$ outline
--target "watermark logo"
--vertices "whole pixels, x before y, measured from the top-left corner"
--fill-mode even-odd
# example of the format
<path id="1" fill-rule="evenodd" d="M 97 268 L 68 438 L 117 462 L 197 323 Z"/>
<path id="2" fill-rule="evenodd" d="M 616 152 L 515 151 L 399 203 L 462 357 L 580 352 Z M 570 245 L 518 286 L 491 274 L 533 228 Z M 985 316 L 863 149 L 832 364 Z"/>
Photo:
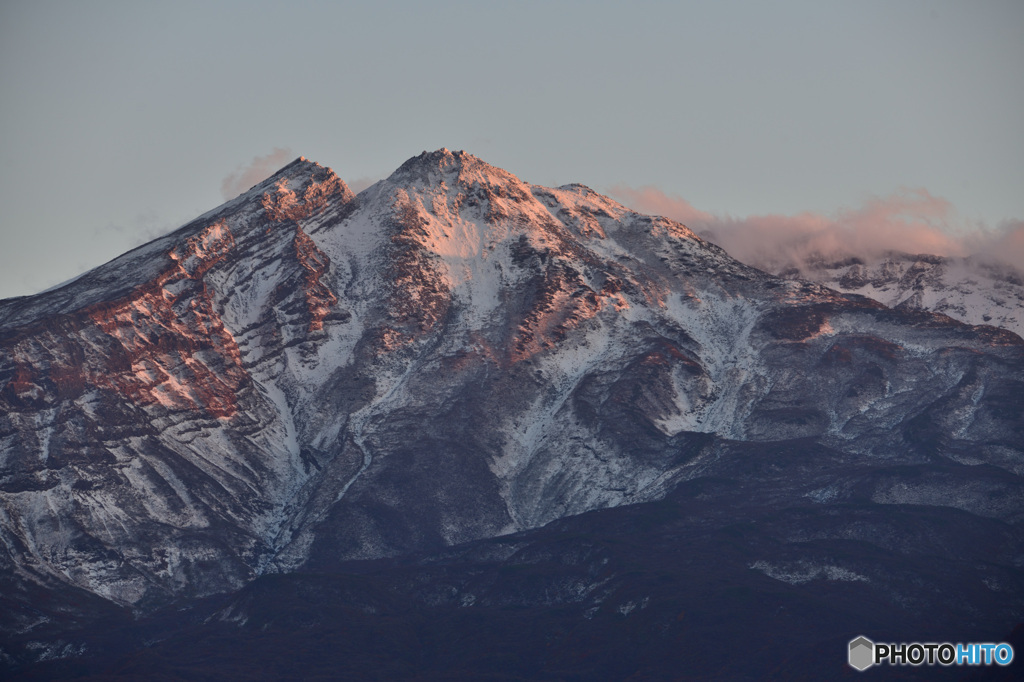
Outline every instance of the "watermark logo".
<path id="1" fill-rule="evenodd" d="M 876 643 L 862 635 L 848 643 L 848 664 L 860 672 L 874 665 L 944 665 L 993 665 L 1005 666 L 1010 664 L 1014 657 L 1013 647 L 1006 643 L 897 643 Z"/>
<path id="2" fill-rule="evenodd" d="M 865 637 L 861 636 L 849 642 L 849 664 L 857 670 L 862 671 L 873 665 L 874 651 L 874 643 Z"/>

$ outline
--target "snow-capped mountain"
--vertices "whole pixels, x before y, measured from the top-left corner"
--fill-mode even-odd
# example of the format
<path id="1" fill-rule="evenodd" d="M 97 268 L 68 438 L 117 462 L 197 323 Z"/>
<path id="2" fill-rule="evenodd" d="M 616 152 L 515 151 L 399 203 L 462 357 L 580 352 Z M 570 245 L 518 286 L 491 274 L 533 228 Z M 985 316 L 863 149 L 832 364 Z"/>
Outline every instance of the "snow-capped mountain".
<path id="1" fill-rule="evenodd" d="M 1012 266 L 978 257 L 959 258 L 892 252 L 876 258 L 819 259 L 779 273 L 788 278 L 811 280 L 842 292 L 864 295 L 893 308 L 924 310 L 946 314 L 955 319 L 974 325 L 986 324 L 1005 328 L 1024 337 L 1024 274 Z"/>
<path id="2" fill-rule="evenodd" d="M 29 594 L 73 588 L 142 611 L 179 598 L 229 591 L 267 574 L 331 569 L 344 561 L 393 557 L 516 533 L 589 511 L 661 500 L 686 482 L 740 475 L 763 510 L 797 499 L 829 514 L 853 505 L 925 505 L 1017 527 L 1024 511 L 1024 340 L 1010 332 L 843 294 L 813 283 L 776 277 L 741 264 L 679 223 L 635 213 L 579 184 L 550 188 L 529 184 L 466 153 L 442 150 L 413 157 L 388 178 L 355 195 L 331 170 L 300 158 L 248 192 L 179 229 L 53 291 L 0 304 L 0 554 L 15 632 L 36 628 Z M 862 575 L 833 557 L 827 572 L 797 558 L 759 557 L 752 568 L 770 577 Z M 777 481 L 775 475 L 794 452 L 816 453 Z M 855 523 L 841 533 L 858 538 Z"/>

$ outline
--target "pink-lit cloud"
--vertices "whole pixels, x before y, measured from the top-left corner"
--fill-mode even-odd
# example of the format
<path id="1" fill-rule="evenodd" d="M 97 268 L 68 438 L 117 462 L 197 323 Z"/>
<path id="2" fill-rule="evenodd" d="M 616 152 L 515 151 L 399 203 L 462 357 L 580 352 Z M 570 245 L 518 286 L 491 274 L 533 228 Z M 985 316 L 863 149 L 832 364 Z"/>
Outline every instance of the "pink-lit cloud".
<path id="1" fill-rule="evenodd" d="M 295 157 L 291 150 L 284 148 L 274 148 L 272 152 L 265 156 L 255 158 L 247 165 L 238 169 L 223 179 L 221 189 L 223 197 L 227 200 L 234 198 L 270 176 Z"/>
<path id="2" fill-rule="evenodd" d="M 792 215 L 765 215 L 742 218 L 715 215 L 698 209 L 681 197 L 668 195 L 654 187 L 632 188 L 621 184 L 608 190 L 611 195 L 638 211 L 661 215 L 678 221 L 727 250 L 735 258 L 774 273 L 794 267 L 803 271 L 811 261 L 822 259 L 842 259 L 855 256 L 869 261 L 891 251 L 946 256 L 975 255 L 1024 268 L 1024 222 L 1012 221 L 995 230 L 983 229 L 961 217 L 950 202 L 923 189 L 905 189 L 885 197 L 870 199 L 858 208 L 840 210 L 831 215 L 809 212 Z"/>
<path id="3" fill-rule="evenodd" d="M 363 190 L 371 186 L 380 180 L 382 178 L 361 177 L 346 183 L 353 192 L 357 194 Z"/>
<path id="4" fill-rule="evenodd" d="M 1001 224 L 997 230 L 991 233 L 983 233 L 968 237 L 966 243 L 970 251 L 989 260 L 1007 262 L 1024 270 L 1024 221 L 1012 220 Z"/>
<path id="5" fill-rule="evenodd" d="M 685 224 L 692 229 L 697 229 L 698 225 L 708 224 L 717 220 L 712 214 L 698 210 L 683 198 L 675 195 L 669 196 L 659 189 L 652 186 L 633 188 L 627 185 L 619 184 L 610 188 L 607 194 L 618 199 L 635 210 L 645 214 L 660 215 Z"/>

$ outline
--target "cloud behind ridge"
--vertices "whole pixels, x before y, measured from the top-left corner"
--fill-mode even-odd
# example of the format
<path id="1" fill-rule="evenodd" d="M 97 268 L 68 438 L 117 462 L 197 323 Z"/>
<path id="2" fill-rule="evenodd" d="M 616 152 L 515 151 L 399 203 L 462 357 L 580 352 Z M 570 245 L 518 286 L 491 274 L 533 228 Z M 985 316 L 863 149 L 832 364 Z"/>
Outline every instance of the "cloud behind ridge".
<path id="1" fill-rule="evenodd" d="M 229 200 L 239 195 L 270 176 L 295 157 L 290 149 L 275 147 L 270 154 L 260 157 L 256 157 L 247 165 L 238 169 L 223 179 L 221 189 L 224 199 Z"/>
<path id="2" fill-rule="evenodd" d="M 972 256 L 1005 263 L 1024 269 L 1024 221 L 1005 221 L 996 229 L 985 229 L 961 217 L 951 203 L 921 188 L 900 190 L 886 197 L 870 199 L 858 208 L 838 210 L 832 216 L 807 211 L 793 216 L 765 215 L 742 218 L 715 215 L 698 209 L 681 197 L 668 195 L 656 187 L 633 188 L 626 185 L 615 185 L 608 193 L 639 212 L 661 215 L 686 224 L 689 228 L 722 247 L 739 260 L 771 272 L 779 272 L 792 268 L 803 271 L 809 262 L 857 257 L 871 262 L 893 251 L 954 257 Z"/>

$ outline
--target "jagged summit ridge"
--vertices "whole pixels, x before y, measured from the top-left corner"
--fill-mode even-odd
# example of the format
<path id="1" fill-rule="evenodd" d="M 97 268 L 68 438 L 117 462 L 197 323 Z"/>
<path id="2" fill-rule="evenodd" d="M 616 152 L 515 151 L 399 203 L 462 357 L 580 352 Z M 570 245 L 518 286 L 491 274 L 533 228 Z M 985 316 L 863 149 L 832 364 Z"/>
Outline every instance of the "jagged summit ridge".
<path id="1" fill-rule="evenodd" d="M 526 529 L 587 510 L 658 499 L 680 482 L 701 475 L 729 442 L 813 441 L 862 462 L 987 464 L 1009 477 L 1020 475 L 1021 450 L 1006 396 L 1020 395 L 1021 341 L 1017 336 L 921 313 L 898 312 L 806 282 L 782 280 L 743 265 L 676 222 L 635 212 L 578 184 L 552 188 L 529 184 L 464 152 L 441 150 L 411 158 L 390 176 L 356 196 L 331 170 L 300 158 L 236 199 L 52 293 L 0 303 L 0 528 L 10 571 L 31 582 L 72 584 L 122 604 L 154 604 L 180 594 L 205 594 L 239 586 L 259 573 L 328 566 L 345 559 L 382 557 Z M 1012 499 L 1016 479 L 994 477 L 977 484 Z M 932 485 L 920 494 L 950 506 L 971 504 Z M 943 434 L 926 448 L 913 435 L 923 431 Z M 834 496 L 862 494 L 852 483 Z M 999 519 L 1017 513 L 999 506 Z"/>
<path id="2" fill-rule="evenodd" d="M 31 297 L 21 297 L 0 302 L 0 331 L 25 326 L 37 319 L 64 314 L 111 299 L 132 294 L 133 290 L 157 279 L 168 266 L 173 253 L 216 225 L 226 225 L 230 222 L 233 235 L 247 232 L 249 226 L 258 222 L 263 201 L 276 196 L 274 205 L 280 207 L 280 201 L 291 201 L 303 207 L 310 201 L 324 204 L 327 195 L 336 195 L 333 200 L 342 206 L 355 201 L 355 196 L 347 186 L 331 169 L 299 157 L 270 177 L 239 196 L 204 214 L 171 233 L 139 247 L 70 281 L 62 287 Z"/>

